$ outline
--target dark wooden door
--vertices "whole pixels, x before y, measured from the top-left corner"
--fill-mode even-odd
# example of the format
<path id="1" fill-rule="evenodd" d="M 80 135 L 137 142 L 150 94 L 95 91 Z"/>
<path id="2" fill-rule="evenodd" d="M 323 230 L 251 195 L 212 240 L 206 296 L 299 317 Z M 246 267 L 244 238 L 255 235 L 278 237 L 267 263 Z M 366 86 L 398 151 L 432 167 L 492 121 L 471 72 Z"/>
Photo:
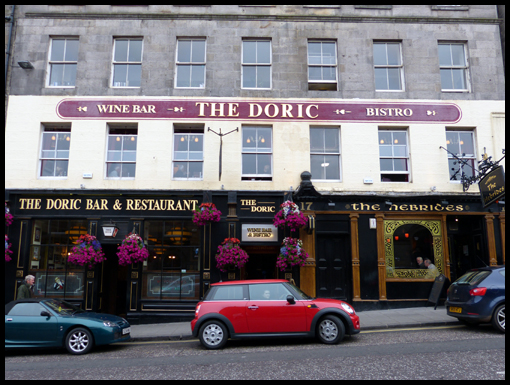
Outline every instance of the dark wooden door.
<path id="1" fill-rule="evenodd" d="M 330 234 L 324 235 L 318 234 L 316 241 L 317 250 L 316 251 L 317 297 L 340 299 L 350 301 L 351 286 L 352 287 L 350 270 L 349 269 L 351 259 L 350 252 L 349 236 L 346 234 Z"/>

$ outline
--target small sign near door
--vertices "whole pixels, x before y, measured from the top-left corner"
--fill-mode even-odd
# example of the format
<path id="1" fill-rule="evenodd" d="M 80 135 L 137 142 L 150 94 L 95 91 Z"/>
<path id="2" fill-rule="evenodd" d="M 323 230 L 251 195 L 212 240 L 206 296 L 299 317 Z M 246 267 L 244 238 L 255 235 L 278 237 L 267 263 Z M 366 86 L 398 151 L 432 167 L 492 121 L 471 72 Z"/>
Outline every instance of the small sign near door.
<path id="1" fill-rule="evenodd" d="M 268 224 L 242 224 L 242 242 L 278 242 L 278 230 L 275 226 Z"/>

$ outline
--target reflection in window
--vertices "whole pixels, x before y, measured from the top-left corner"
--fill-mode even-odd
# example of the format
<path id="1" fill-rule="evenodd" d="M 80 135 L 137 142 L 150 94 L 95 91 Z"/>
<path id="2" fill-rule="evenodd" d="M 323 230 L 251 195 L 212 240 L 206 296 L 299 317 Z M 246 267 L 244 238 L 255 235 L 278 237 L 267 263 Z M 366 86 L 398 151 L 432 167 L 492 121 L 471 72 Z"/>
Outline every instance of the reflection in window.
<path id="1" fill-rule="evenodd" d="M 113 71 L 113 87 L 140 87 L 141 83 L 142 48 L 143 42 L 141 38 L 135 39 L 115 39 L 114 44 Z"/>
<path id="2" fill-rule="evenodd" d="M 446 141 L 448 153 L 448 161 L 450 181 L 461 181 L 463 173 L 467 177 L 471 177 L 475 175 L 476 165 L 476 157 L 475 152 L 473 132 L 467 131 L 446 131 Z M 463 161 L 462 163 L 449 153 L 453 153 Z"/>
<path id="3" fill-rule="evenodd" d="M 203 132 L 203 128 L 199 129 L 192 129 L 178 128 L 176 127 L 174 131 L 173 171 L 173 179 L 203 179 L 203 140 L 204 136 Z"/>
<path id="4" fill-rule="evenodd" d="M 33 225 L 30 251 L 29 274 L 35 276 L 34 294 L 38 297 L 48 297 L 72 299 L 83 299 L 85 280 L 85 267 L 67 263 L 67 258 L 77 239 L 87 233 L 87 220 L 36 220 Z"/>
<path id="5" fill-rule="evenodd" d="M 177 44 L 176 87 L 179 88 L 205 88 L 205 66 L 206 62 L 205 49 L 205 39 L 179 39 Z"/>
<path id="6" fill-rule="evenodd" d="M 312 178 L 315 180 L 329 180 L 340 181 L 340 156 L 339 133 L 339 128 L 311 127 L 310 130 L 310 144 L 311 168 Z"/>
<path id="7" fill-rule="evenodd" d="M 379 141 L 380 159 L 381 181 L 384 182 L 409 182 L 409 153 L 407 141 L 407 131 L 397 131 L 379 130 Z"/>
<path id="8" fill-rule="evenodd" d="M 200 247 L 198 229 L 191 221 L 146 221 L 144 227 L 144 238 L 149 250 L 149 257 L 143 267 L 143 278 L 142 299 L 195 300 L 199 298 L 199 287 L 200 277 L 199 273 Z"/>
<path id="9" fill-rule="evenodd" d="M 243 127 L 242 162 L 242 180 L 272 180 L 272 127 L 255 126 L 253 127 Z"/>
<path id="10" fill-rule="evenodd" d="M 109 131 L 108 142 L 106 168 L 106 174 L 108 178 L 134 178 L 136 169 L 137 134 L 137 128 L 116 128 L 110 127 Z"/>
<path id="11" fill-rule="evenodd" d="M 71 135 L 70 129 L 58 128 L 51 128 L 45 127 L 45 131 L 43 132 L 40 159 L 40 176 L 45 177 L 67 177 L 68 173 L 69 154 Z"/>

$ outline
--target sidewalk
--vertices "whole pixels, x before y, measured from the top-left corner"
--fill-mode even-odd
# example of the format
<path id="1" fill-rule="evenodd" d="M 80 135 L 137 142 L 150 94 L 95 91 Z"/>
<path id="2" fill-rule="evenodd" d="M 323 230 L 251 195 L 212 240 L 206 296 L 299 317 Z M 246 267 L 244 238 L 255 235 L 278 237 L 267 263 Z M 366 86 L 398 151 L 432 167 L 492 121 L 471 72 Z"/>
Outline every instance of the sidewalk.
<path id="1" fill-rule="evenodd" d="M 438 307 L 435 311 L 433 306 L 427 307 L 369 311 L 357 312 L 360 319 L 361 331 L 400 328 L 433 326 L 460 325 L 459 321 L 455 318 L 446 315 L 446 310 L 444 306 Z M 191 333 L 190 322 L 179 322 L 177 323 L 168 323 L 137 325 L 131 325 L 131 341 L 184 340 L 193 338 Z"/>

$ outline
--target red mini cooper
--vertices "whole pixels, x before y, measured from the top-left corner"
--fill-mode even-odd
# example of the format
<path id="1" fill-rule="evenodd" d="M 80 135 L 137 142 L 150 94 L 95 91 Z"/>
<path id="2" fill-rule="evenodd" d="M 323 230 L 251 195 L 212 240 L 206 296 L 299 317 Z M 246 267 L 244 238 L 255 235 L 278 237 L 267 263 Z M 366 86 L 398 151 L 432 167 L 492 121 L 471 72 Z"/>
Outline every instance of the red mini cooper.
<path id="1" fill-rule="evenodd" d="M 191 322 L 191 327 L 194 338 L 198 336 L 203 346 L 209 349 L 218 349 L 224 347 L 229 338 L 270 337 L 317 337 L 322 343 L 335 344 L 341 341 L 346 333 L 352 335 L 360 332 L 359 318 L 351 306 L 341 300 L 312 298 L 286 280 L 271 280 L 256 280 L 234 281 L 212 284 L 204 299 L 196 305 L 195 318 Z"/>

